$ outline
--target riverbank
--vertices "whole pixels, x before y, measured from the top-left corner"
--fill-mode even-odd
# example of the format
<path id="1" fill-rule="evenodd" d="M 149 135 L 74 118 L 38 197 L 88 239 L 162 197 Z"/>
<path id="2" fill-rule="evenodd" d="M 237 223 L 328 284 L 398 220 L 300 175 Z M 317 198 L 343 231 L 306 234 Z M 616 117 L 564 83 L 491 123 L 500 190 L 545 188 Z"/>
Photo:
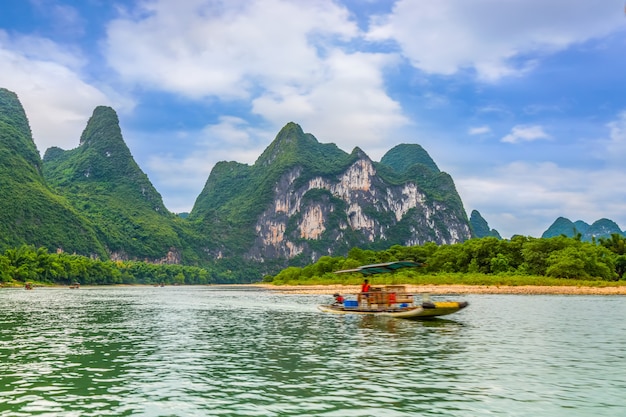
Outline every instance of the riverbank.
<path id="1" fill-rule="evenodd" d="M 453 294 L 533 294 L 537 295 L 546 294 L 577 295 L 626 295 L 626 286 L 594 287 L 568 286 L 496 286 L 486 285 L 482 286 L 466 285 L 406 285 L 407 291 L 411 293 L 426 293 L 438 295 Z M 253 286 L 282 293 L 299 294 L 331 294 L 338 293 L 345 294 L 358 293 L 361 287 L 357 285 L 302 285 L 294 286 L 286 285 L 258 284 L 253 284 Z"/>

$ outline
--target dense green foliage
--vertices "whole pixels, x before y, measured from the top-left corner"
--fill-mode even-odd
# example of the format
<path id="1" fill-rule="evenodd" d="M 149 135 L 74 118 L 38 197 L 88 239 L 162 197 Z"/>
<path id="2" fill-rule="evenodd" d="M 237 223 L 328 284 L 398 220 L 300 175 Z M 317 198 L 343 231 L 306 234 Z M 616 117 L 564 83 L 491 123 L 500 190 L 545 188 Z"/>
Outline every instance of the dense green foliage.
<path id="1" fill-rule="evenodd" d="M 131 261 L 102 261 L 82 256 L 63 253 L 50 253 L 44 248 L 37 249 L 33 246 L 25 245 L 18 248 L 9 249 L 0 255 L 0 282 L 9 285 L 23 284 L 27 282 L 36 282 L 44 284 L 55 284 L 66 285 L 77 283 L 84 285 L 131 284 L 206 284 L 213 283 L 218 277 L 209 270 L 197 267 L 168 264 L 155 265 L 150 263 Z"/>
<path id="2" fill-rule="evenodd" d="M 265 280 L 278 284 L 294 284 L 310 282 L 341 283 L 353 282 L 359 278 L 359 274 L 333 274 L 334 271 L 354 268 L 360 265 L 406 260 L 411 260 L 425 263 L 425 267 L 395 272 L 396 281 L 426 283 L 437 280 L 432 276 L 463 274 L 475 275 L 524 276 L 546 277 L 557 279 L 597 280 L 612 281 L 622 278 L 626 264 L 624 253 L 626 245 L 626 238 L 614 234 L 611 239 L 602 240 L 597 244 L 563 236 L 542 239 L 520 236 L 515 236 L 509 240 L 503 240 L 492 237 L 473 239 L 458 244 L 438 246 L 432 243 L 411 247 L 395 246 L 383 251 L 364 250 L 355 248 L 350 251 L 347 257 L 322 257 L 315 263 L 302 268 L 294 267 L 286 268 L 274 277 L 266 277 Z"/>
<path id="3" fill-rule="evenodd" d="M 72 203 L 73 207 L 90 220 L 96 227 L 98 237 L 110 252 L 132 259 L 163 259 L 171 248 L 182 248 L 180 237 L 174 222 L 178 219 L 166 209 L 159 194 L 136 163 L 122 137 L 117 116 L 111 107 L 97 107 L 82 134 L 79 147 L 68 151 L 52 148 L 47 151 L 44 160 L 44 175 L 47 182 Z"/>
<path id="4" fill-rule="evenodd" d="M 0 190 L 0 248 L 12 247 L 27 243 L 45 247 L 52 251 L 61 248 L 66 251 L 86 254 L 105 255 L 105 250 L 97 238 L 93 226 L 69 204 L 67 200 L 51 191 L 47 185 L 41 173 L 41 160 L 33 141 L 25 113 L 16 95 L 4 89 L 0 89 L 0 176 L 2 183 Z"/>

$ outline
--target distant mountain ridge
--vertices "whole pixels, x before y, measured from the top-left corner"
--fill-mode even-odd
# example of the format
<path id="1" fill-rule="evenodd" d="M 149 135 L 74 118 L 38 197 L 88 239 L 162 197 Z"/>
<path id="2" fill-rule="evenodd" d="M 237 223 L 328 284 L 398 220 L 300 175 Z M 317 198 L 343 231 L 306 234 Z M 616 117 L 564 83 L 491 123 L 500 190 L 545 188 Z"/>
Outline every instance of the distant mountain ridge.
<path id="1" fill-rule="evenodd" d="M 591 241 L 598 238 L 609 238 L 612 234 L 616 234 L 626 236 L 625 234 L 614 221 L 604 218 L 596 221 L 590 225 L 583 221 L 579 220 L 575 222 L 563 217 L 559 217 L 555 221 L 542 235 L 541 238 L 546 238 L 563 235 L 569 237 L 576 237 L 579 233 L 582 241 Z"/>

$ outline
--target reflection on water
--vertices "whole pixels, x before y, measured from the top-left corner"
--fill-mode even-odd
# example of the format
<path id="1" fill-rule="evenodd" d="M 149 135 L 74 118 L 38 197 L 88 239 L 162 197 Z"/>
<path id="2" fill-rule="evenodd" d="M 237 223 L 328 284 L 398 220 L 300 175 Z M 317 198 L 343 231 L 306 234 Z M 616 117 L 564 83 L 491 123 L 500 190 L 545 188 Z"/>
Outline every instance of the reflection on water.
<path id="1" fill-rule="evenodd" d="M 415 322 L 379 317 L 322 314 L 315 305 L 327 301 L 328 296 L 280 295 L 265 291 L 247 291 L 209 287 L 141 288 L 87 288 L 72 292 L 66 289 L 0 290 L 0 354 L 3 389 L 0 395 L 0 416 L 38 415 L 43 416 L 291 416 L 468 416 L 491 415 L 522 416 L 616 416 L 626 408 L 625 391 L 626 297 L 505 296 L 466 296 L 471 306 L 449 318 Z"/>

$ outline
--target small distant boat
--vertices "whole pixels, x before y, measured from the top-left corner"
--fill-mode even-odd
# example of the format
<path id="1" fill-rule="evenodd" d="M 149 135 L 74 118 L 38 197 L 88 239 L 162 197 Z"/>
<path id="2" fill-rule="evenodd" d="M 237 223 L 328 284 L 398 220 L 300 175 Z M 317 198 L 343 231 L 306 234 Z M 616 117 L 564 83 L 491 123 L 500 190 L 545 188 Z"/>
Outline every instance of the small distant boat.
<path id="1" fill-rule="evenodd" d="M 26 282 L 25 285 L 25 289 L 28 290 L 33 290 L 34 288 L 33 284 L 30 282 Z"/>
<path id="2" fill-rule="evenodd" d="M 379 287 L 370 287 L 369 291 L 356 294 L 356 300 L 347 300 L 335 293 L 336 302 L 332 304 L 319 305 L 318 309 L 327 313 L 346 314 L 375 315 L 406 319 L 422 319 L 443 316 L 455 313 L 467 307 L 468 303 L 464 301 L 432 301 L 428 295 L 422 295 L 417 301 L 414 294 L 408 293 L 404 285 L 390 285 Z M 403 268 L 420 267 L 425 264 L 412 261 L 398 261 L 392 262 L 366 265 L 353 269 L 337 271 L 335 273 L 349 273 L 356 272 L 367 276 L 375 274 L 392 272 Z"/>
<path id="3" fill-rule="evenodd" d="M 78 289 L 80 288 L 80 284 L 78 282 L 74 282 L 76 283 L 70 285 L 69 288 L 72 289 Z"/>

